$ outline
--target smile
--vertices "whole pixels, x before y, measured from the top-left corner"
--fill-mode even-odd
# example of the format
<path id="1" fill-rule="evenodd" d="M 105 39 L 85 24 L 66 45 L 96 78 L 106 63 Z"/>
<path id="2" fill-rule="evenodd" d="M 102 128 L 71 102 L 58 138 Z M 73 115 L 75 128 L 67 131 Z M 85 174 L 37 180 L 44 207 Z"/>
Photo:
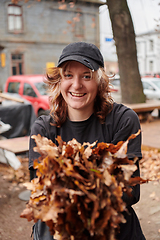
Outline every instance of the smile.
<path id="1" fill-rule="evenodd" d="M 85 95 L 85 93 L 76 93 L 70 92 L 71 95 L 77 97 L 81 97 Z"/>

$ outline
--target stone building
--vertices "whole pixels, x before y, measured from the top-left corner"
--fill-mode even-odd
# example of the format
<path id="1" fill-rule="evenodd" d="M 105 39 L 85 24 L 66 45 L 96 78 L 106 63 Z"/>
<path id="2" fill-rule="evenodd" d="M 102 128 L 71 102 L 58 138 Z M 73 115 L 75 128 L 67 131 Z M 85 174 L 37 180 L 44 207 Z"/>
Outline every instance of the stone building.
<path id="1" fill-rule="evenodd" d="M 152 30 L 154 31 L 150 31 L 143 34 L 140 34 L 136 36 L 137 50 L 138 64 L 139 62 L 139 69 L 142 76 L 151 75 L 155 75 L 153 76 L 160 75 L 160 35 L 159 31 Z"/>
<path id="2" fill-rule="evenodd" d="M 1 0 L 0 3 L 0 91 L 2 91 L 6 80 L 10 75 L 27 74 L 39 74 L 44 73 L 47 67 L 56 65 L 59 56 L 64 46 L 72 42 L 79 41 L 84 41 L 93 43 L 99 47 L 100 47 L 99 20 L 99 6 L 103 3 L 97 0 L 80 0 L 75 3 L 67 0 L 60 2 L 57 0 L 43 0 L 39 1 L 35 0 L 29 0 L 26 4 L 25 1 L 21 1 L 16 5 L 7 0 Z"/>

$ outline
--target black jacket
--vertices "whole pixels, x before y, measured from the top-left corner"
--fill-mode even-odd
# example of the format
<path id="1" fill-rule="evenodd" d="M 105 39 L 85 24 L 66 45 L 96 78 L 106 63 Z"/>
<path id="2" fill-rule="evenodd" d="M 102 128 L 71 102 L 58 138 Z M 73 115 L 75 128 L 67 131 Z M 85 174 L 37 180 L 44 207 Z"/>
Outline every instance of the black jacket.
<path id="1" fill-rule="evenodd" d="M 56 143 L 55 138 L 59 135 L 61 136 L 62 140 L 66 142 L 74 138 L 82 144 L 84 142 L 88 142 L 92 143 L 96 141 L 116 144 L 120 141 L 126 141 L 131 134 L 137 133 L 140 128 L 139 120 L 137 114 L 132 110 L 121 104 L 114 103 L 113 110 L 107 116 L 104 124 L 100 124 L 99 120 L 92 114 L 89 119 L 79 122 L 72 122 L 68 118 L 61 128 L 57 128 L 50 124 L 54 120 L 49 116 L 42 116 L 37 119 L 34 124 L 31 131 L 31 135 L 35 135 L 39 134 L 46 137 Z M 124 194 L 122 199 L 127 203 L 128 213 L 124 213 L 127 222 L 120 225 L 120 232 L 118 236 L 117 235 L 117 240 L 146 240 L 143 234 L 140 226 L 139 221 L 132 207 L 131 206 L 139 201 L 140 193 L 140 186 L 136 184 L 136 186 L 132 188 L 132 197 L 128 197 L 128 195 Z M 38 221 L 34 227 L 34 240 L 52 240 L 53 238 L 49 233 L 48 227 L 42 222 Z M 133 159 L 136 155 L 139 159 L 142 157 L 141 150 L 141 134 L 135 138 L 129 141 L 128 148 L 128 158 Z M 30 140 L 29 161 L 29 167 L 32 173 L 33 160 L 38 158 L 39 154 L 33 151 L 33 147 L 36 145 L 33 139 Z M 140 176 L 138 163 L 137 161 L 138 170 L 133 174 L 136 176 Z"/>

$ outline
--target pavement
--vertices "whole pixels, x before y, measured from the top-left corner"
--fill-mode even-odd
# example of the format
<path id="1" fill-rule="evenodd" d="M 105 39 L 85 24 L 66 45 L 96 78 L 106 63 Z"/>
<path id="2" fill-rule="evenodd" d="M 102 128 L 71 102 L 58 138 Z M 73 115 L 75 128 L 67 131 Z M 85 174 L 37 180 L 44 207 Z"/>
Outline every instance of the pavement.
<path id="1" fill-rule="evenodd" d="M 141 123 L 142 135 L 142 145 L 153 148 L 157 148 L 160 149 L 160 117 L 158 117 L 158 109 L 156 109 L 149 115 L 148 116 L 147 121 L 145 117 L 144 119 L 142 118 L 144 117 L 139 115 L 140 123 Z M 120 92 L 112 92 L 112 96 L 116 103 L 121 103 L 121 96 Z M 152 103 L 153 104 L 156 102 L 157 105 L 157 100 L 147 100 L 148 103 Z M 127 104 L 123 104 L 126 105 L 127 107 Z"/>
<path id="2" fill-rule="evenodd" d="M 160 118 L 154 118 L 149 122 L 147 121 L 141 122 L 142 136 L 142 145 L 146 146 L 160 149 Z"/>
<path id="3" fill-rule="evenodd" d="M 146 238 L 146 240 L 160 240 L 160 181 L 152 181 L 141 185 L 141 189 L 140 200 L 138 203 L 133 206 L 135 210 L 140 221 L 141 226 L 144 234 Z M 160 151 L 160 118 L 156 117 L 157 118 L 153 118 L 150 122 L 148 121 L 141 122 L 142 136 L 142 149 L 150 149 L 158 148 Z"/>

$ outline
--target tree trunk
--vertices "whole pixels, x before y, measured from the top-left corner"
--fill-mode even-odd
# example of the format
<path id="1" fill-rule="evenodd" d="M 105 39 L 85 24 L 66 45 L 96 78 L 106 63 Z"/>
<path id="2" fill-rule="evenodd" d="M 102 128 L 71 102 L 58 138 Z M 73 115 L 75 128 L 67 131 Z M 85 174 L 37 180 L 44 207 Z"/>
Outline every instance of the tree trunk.
<path id="1" fill-rule="evenodd" d="M 122 103 L 142 103 L 146 101 L 145 96 L 143 92 L 143 88 L 139 71 L 137 59 L 137 53 L 135 39 L 135 34 L 132 20 L 129 9 L 127 4 L 127 0 L 107 0 L 107 3 L 109 11 L 112 27 L 116 48 L 118 59 L 119 68 L 119 72 L 121 83 Z"/>

